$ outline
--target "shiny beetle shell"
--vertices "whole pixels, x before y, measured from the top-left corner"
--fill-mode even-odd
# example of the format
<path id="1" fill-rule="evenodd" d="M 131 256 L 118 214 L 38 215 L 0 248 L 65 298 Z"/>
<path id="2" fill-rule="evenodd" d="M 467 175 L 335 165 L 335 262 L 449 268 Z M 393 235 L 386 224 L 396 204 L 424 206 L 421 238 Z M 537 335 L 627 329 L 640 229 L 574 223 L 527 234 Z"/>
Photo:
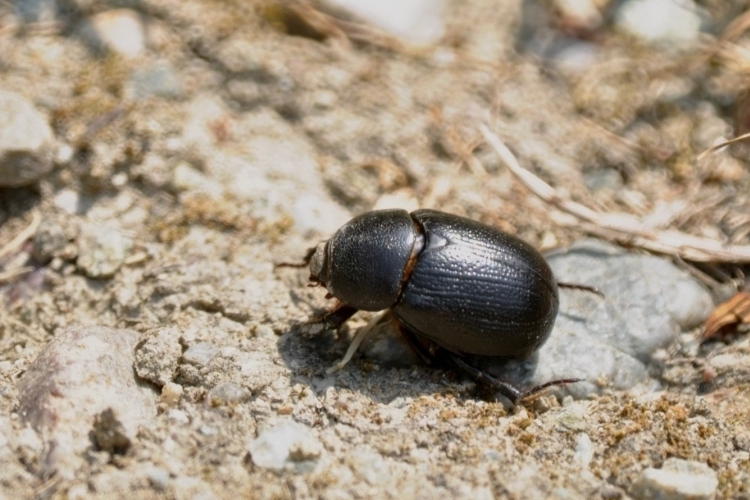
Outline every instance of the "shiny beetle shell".
<path id="1" fill-rule="evenodd" d="M 371 311 L 390 309 L 401 325 L 420 338 L 427 339 L 452 352 L 488 356 L 525 358 L 538 349 L 550 335 L 559 306 L 557 283 L 547 263 L 540 253 L 527 243 L 495 228 L 466 218 L 433 210 L 423 209 L 409 213 L 403 210 L 386 210 L 364 213 L 344 225 L 327 241 L 317 248 L 310 261 L 311 280 L 325 286 L 330 294 L 350 308 Z"/>

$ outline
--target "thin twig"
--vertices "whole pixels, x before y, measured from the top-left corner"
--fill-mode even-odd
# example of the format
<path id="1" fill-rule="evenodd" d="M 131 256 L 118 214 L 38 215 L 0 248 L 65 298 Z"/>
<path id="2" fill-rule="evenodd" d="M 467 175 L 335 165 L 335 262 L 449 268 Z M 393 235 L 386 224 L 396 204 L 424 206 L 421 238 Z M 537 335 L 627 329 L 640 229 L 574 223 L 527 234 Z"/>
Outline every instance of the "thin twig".
<path id="1" fill-rule="evenodd" d="M 512 173 L 529 189 L 543 200 L 561 210 L 573 215 L 582 221 L 581 227 L 589 233 L 630 246 L 634 246 L 658 253 L 678 256 L 687 261 L 703 262 L 750 263 L 750 245 L 727 245 L 720 241 L 692 235 L 676 230 L 659 230 L 646 227 L 638 217 L 623 213 L 599 213 L 571 200 L 560 197 L 551 186 L 521 166 L 513 154 L 496 134 L 490 131 L 486 125 L 482 124 L 480 130 L 485 139 L 501 158 Z"/>
<path id="2" fill-rule="evenodd" d="M 20 233 L 10 242 L 0 249 L 0 260 L 11 253 L 21 246 L 24 242 L 35 234 L 41 222 L 41 215 L 34 211 L 32 221 L 27 228 Z"/>
<path id="3" fill-rule="evenodd" d="M 34 268 L 30 266 L 19 268 L 8 272 L 0 273 L 0 284 L 4 283 L 24 274 L 25 274 L 34 270 Z"/>

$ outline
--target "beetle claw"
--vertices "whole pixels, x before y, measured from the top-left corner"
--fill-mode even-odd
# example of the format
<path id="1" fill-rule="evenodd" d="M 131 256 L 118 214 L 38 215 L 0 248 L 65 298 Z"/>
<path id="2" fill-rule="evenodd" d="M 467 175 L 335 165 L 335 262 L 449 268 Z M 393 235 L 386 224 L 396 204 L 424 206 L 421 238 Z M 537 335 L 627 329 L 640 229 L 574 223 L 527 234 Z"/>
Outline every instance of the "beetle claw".
<path id="1" fill-rule="evenodd" d="M 568 384 L 573 383 L 584 381 L 584 379 L 576 378 L 572 378 L 570 379 L 561 379 L 548 382 L 531 388 L 523 392 L 520 397 L 519 401 L 524 401 L 531 400 L 535 399 L 535 396 L 539 396 L 543 391 L 551 387 L 559 386 L 563 386 Z"/>
<path id="2" fill-rule="evenodd" d="M 314 336 L 322 333 L 326 331 L 337 329 L 353 315 L 358 310 L 345 304 L 341 304 L 333 310 L 325 314 L 322 318 L 309 321 L 301 325 L 301 332 L 307 336 Z"/>

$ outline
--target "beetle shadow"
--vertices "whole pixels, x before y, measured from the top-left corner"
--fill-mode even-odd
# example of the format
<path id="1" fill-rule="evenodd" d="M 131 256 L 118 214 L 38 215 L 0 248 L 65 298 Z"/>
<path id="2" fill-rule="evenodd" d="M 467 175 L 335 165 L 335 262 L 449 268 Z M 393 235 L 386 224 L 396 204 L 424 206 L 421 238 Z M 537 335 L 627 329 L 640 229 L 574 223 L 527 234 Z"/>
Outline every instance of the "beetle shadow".
<path id="1" fill-rule="evenodd" d="M 344 325 L 339 334 L 330 331 L 311 337 L 300 333 L 300 324 L 290 325 L 290 329 L 278 340 L 278 350 L 284 362 L 292 373 L 290 383 L 306 385 L 315 395 L 321 395 L 330 387 L 357 392 L 378 403 L 388 404 L 399 398 L 418 398 L 425 395 L 448 394 L 461 400 L 482 400 L 503 402 L 507 406 L 512 406 L 499 392 L 476 382 L 468 375 L 455 367 L 439 365 L 434 366 L 425 364 L 415 355 L 415 361 L 406 365 L 403 360 L 395 363 L 382 363 L 368 359 L 358 353 L 343 369 L 328 374 L 327 370 L 342 359 L 349 345 L 348 327 Z M 520 388 L 529 388 L 531 379 L 536 369 L 537 354 L 525 360 L 520 361 L 497 358 L 471 359 L 472 363 L 476 361 L 478 367 Z"/>

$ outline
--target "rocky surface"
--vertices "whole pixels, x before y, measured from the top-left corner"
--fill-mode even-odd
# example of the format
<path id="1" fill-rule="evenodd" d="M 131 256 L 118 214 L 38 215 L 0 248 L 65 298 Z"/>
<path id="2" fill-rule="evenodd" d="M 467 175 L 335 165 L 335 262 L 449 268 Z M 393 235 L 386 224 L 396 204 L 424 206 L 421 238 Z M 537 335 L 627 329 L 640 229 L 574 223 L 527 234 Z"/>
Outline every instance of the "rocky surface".
<path id="1" fill-rule="evenodd" d="M 39 474 L 45 477 L 57 476 L 72 480 L 85 464 L 84 457 L 93 444 L 89 436 L 94 428 L 96 446 L 112 453 L 125 454 L 131 440 L 135 438 L 140 425 L 152 419 L 156 415 L 155 393 L 135 377 L 133 372 L 134 350 L 139 334 L 131 330 L 117 330 L 104 327 L 77 327 L 60 333 L 45 348 L 25 371 L 18 384 L 18 413 L 22 424 L 32 427 L 41 437 L 44 443 L 45 453 L 37 465 Z"/>
<path id="2" fill-rule="evenodd" d="M 409 37 L 371 12 L 343 12 L 350 2 L 276 2 L 19 0 L 0 4 L 0 87 L 11 111 L 0 118 L 0 498 L 392 498 L 745 498 L 750 490 L 750 340 L 742 332 L 701 344 L 700 323 L 750 272 L 746 266 L 697 264 L 585 238 L 590 228 L 543 202 L 520 185 L 481 139 L 478 125 L 487 122 L 526 167 L 566 196 L 597 210 L 635 214 L 651 229 L 670 227 L 722 241 L 748 245 L 750 157 L 742 142 L 697 160 L 699 152 L 747 130 L 745 32 L 730 23 L 747 9 L 738 1 L 424 1 L 439 17 L 422 16 L 423 27 L 439 26 L 432 38 L 419 38 L 419 14 Z M 297 261 L 356 213 L 388 207 L 434 208 L 474 218 L 516 235 L 545 252 L 559 280 L 598 287 L 604 294 L 562 288 L 560 314 L 550 341 L 527 363 L 476 360 L 524 387 L 571 376 L 584 378 L 516 407 L 452 369 L 424 365 L 394 334 L 386 316 L 359 312 L 340 331 L 304 338 L 296 325 L 331 306 L 322 289 L 307 287 L 309 270 L 274 266 Z M 353 333 L 369 325 L 372 333 L 350 364 L 337 372 L 326 370 L 343 357 Z M 657 13 L 674 6 L 688 6 L 686 25 Z M 655 13 L 640 32 L 627 19 L 638 10 Z"/>

